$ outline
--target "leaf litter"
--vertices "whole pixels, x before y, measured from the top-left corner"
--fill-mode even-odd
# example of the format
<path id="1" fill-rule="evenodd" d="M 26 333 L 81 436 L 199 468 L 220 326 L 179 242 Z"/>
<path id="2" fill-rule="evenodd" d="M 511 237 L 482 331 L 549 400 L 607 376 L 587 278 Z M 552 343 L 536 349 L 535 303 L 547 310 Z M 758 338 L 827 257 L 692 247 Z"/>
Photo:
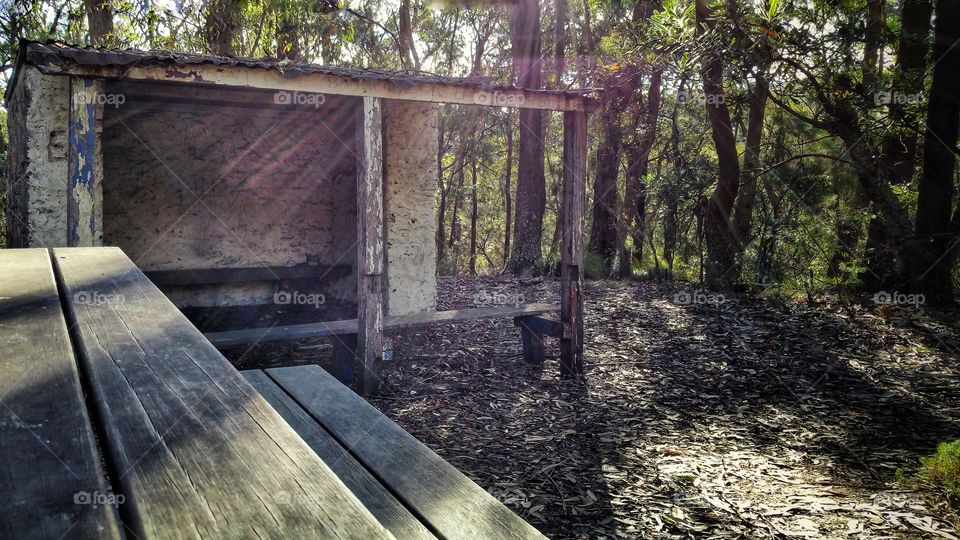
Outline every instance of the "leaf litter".
<path id="1" fill-rule="evenodd" d="M 518 329 L 508 320 L 483 320 L 391 333 L 395 358 L 384 367 L 385 395 L 372 401 L 375 406 L 551 538 L 936 538 L 960 540 L 957 515 L 929 496 L 896 482 L 898 469 L 911 475 L 920 456 L 931 453 L 938 442 L 960 438 L 960 319 L 955 312 L 834 304 L 827 300 L 812 304 L 728 295 L 721 304 L 678 304 L 676 293 L 690 290 L 664 283 L 588 282 L 585 286 L 585 381 L 560 380 L 556 341 L 548 339 L 544 366 L 523 363 Z M 525 285 L 509 277 L 439 277 L 438 309 L 481 307 L 491 301 L 558 302 L 558 282 L 550 279 Z M 265 344 L 255 357 L 274 358 L 265 363 L 326 363 L 329 350 L 305 341 L 285 349 Z"/>

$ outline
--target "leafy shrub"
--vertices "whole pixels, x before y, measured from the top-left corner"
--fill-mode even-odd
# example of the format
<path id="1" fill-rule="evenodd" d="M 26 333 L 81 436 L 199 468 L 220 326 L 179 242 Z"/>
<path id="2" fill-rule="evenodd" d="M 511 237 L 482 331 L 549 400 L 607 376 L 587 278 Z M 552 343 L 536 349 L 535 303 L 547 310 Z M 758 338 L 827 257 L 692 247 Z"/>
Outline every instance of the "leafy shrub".
<path id="1" fill-rule="evenodd" d="M 583 260 L 583 266 L 584 278 L 592 280 L 598 280 L 610 278 L 612 270 L 605 259 L 600 255 L 585 249 Z"/>
<path id="2" fill-rule="evenodd" d="M 921 458 L 921 466 L 918 472 L 918 480 L 922 484 L 945 493 L 951 505 L 955 507 L 960 506 L 960 439 L 952 442 L 939 444 L 936 453 L 931 456 Z"/>

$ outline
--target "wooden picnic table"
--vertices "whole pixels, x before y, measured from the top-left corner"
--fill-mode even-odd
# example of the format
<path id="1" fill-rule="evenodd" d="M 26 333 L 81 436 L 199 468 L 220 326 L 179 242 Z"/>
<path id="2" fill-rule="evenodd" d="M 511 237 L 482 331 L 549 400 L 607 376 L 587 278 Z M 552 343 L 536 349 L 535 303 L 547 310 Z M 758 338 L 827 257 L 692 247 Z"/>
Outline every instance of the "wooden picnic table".
<path id="1" fill-rule="evenodd" d="M 540 533 L 382 414 L 316 366 L 239 373 L 118 248 L 57 248 L 0 251 L 0 493 L 5 503 L 0 513 L 0 538 L 544 538 Z"/>

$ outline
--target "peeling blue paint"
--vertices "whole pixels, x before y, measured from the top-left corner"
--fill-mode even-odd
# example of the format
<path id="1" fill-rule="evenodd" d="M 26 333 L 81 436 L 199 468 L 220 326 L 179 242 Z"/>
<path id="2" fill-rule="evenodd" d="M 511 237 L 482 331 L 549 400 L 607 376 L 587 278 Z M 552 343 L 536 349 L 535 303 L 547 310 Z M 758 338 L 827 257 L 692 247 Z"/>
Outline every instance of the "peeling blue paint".
<path id="1" fill-rule="evenodd" d="M 75 210 L 79 210 L 78 190 L 86 190 L 85 196 L 92 199 L 95 175 L 96 109 L 95 98 L 79 105 L 73 101 L 82 95 L 89 96 L 96 83 L 91 78 L 78 81 L 84 86 L 82 94 L 71 88 L 70 119 L 68 133 L 68 142 L 70 151 L 69 172 L 69 182 L 70 200 L 68 204 Z M 80 221 L 77 216 L 68 222 L 68 241 L 70 245 L 77 245 L 79 241 L 79 231 Z M 94 219 L 91 214 L 89 222 L 83 225 L 93 229 Z M 78 111 L 81 116 L 76 117 Z"/>

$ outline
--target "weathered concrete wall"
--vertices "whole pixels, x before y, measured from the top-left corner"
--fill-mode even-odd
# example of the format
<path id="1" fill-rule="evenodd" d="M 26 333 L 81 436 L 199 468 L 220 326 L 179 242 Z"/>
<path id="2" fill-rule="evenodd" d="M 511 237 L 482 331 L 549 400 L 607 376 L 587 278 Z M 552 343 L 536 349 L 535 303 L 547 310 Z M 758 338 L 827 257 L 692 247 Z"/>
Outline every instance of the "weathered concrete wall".
<path id="1" fill-rule="evenodd" d="M 396 315 L 434 309 L 436 302 L 436 253 L 435 236 L 438 135 L 438 104 L 392 100 L 385 100 L 384 113 L 385 137 L 384 145 L 385 209 L 387 253 L 386 280 L 387 314 Z"/>
<path id="2" fill-rule="evenodd" d="M 8 106 L 8 124 L 10 139 L 7 166 L 7 195 L 6 214 L 8 226 L 8 246 L 13 247 L 67 246 L 67 188 L 68 184 L 67 131 L 69 116 L 69 77 L 43 75 L 32 66 L 24 66 Z"/>
<path id="3" fill-rule="evenodd" d="M 143 270 L 155 270 L 331 264 L 355 265 L 356 201 L 353 101 L 329 97 L 321 107 L 295 105 L 273 106 L 268 92 L 264 106 L 217 105 L 237 96 L 218 96 L 221 90 L 204 90 L 203 101 L 163 102 L 128 94 L 120 107 L 105 107 L 102 139 L 104 171 L 104 244 L 120 246 Z M 191 305 L 259 303 L 270 298 L 273 290 L 255 285 L 198 292 Z M 331 298 L 355 299 L 355 277 L 324 283 L 322 293 Z M 131 85 L 108 87 L 107 93 L 137 91 Z M 188 295 L 173 294 L 184 305 Z"/>
<path id="4" fill-rule="evenodd" d="M 329 96 L 320 107 L 298 105 L 265 107 L 217 106 L 219 90 L 203 90 L 203 102 L 137 99 L 137 83 L 107 84 L 103 91 L 108 95 L 134 91 L 119 103 L 107 103 L 103 112 L 103 244 L 120 246 L 143 270 L 156 270 L 309 264 L 356 264 L 356 193 L 354 100 Z M 438 105 L 387 99 L 384 112 L 385 136 L 384 147 L 387 313 L 400 314 L 433 309 L 436 301 L 435 202 Z M 11 133 L 9 166 L 8 217 L 12 246 L 67 246 L 69 79 L 44 75 L 26 66 L 9 107 Z M 179 305 L 234 305 L 269 302 L 277 287 L 268 283 L 238 286 L 193 288 L 169 292 Z M 355 300 L 356 280 L 352 276 L 329 282 L 314 290 L 332 299 Z"/>

